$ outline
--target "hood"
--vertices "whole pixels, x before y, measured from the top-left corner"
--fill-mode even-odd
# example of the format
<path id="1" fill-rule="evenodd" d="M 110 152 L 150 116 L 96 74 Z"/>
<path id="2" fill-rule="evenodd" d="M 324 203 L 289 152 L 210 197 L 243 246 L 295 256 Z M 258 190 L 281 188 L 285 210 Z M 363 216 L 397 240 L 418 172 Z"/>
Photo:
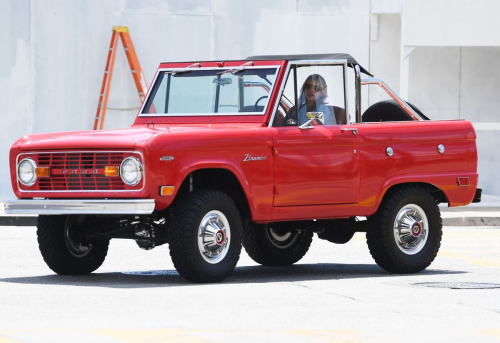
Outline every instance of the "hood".
<path id="1" fill-rule="evenodd" d="M 128 128 L 126 129 L 91 131 L 83 131 L 54 133 L 36 134 L 23 136 L 16 142 L 20 147 L 21 150 L 52 150 L 75 149 L 100 149 L 104 148 L 109 149 L 132 149 L 137 143 L 150 140 L 157 130 L 144 128 Z"/>
<path id="2" fill-rule="evenodd" d="M 155 136 L 161 134 L 171 134 L 214 129 L 229 128 L 228 125 L 205 125 L 201 126 L 173 126 L 167 127 L 161 126 L 147 128 L 142 126 L 134 126 L 129 128 L 108 130 L 90 131 L 81 131 L 57 133 L 51 133 L 27 135 L 19 139 L 15 144 L 22 150 L 56 150 L 79 149 L 133 149 L 138 146 L 144 146 Z"/>

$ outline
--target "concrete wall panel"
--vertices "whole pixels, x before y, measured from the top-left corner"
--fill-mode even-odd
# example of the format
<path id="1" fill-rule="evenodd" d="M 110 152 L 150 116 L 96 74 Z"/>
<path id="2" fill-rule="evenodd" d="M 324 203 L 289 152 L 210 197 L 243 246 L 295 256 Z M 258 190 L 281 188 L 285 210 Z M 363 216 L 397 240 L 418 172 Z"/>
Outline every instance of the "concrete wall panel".
<path id="1" fill-rule="evenodd" d="M 32 78 L 33 70 L 30 49 L 30 0 L 2 0 L 0 4 L 0 45 L 2 49 L 0 56 L 0 114 L 2 125 L 2 139 L 0 143 L 0 199 L 13 198 L 10 182 L 9 163 L 9 149 L 16 139 L 33 130 L 34 117 L 33 106 Z"/>
<path id="2" fill-rule="evenodd" d="M 498 14 L 500 10 L 500 2 L 496 0 L 453 0 L 404 0 L 403 7 L 403 43 L 407 46 L 499 46 L 500 42 Z"/>
<path id="3" fill-rule="evenodd" d="M 498 84 L 500 77 L 500 70 L 496 67 L 500 58 L 500 47 L 479 47 L 475 48 L 469 47 L 462 48 L 462 62 L 460 100 L 460 117 L 478 122 L 500 122 L 500 108 L 499 104 L 500 98 L 500 90 Z"/>
<path id="4" fill-rule="evenodd" d="M 410 54 L 410 70 L 409 101 L 415 105 L 425 114 L 430 118 L 434 120 L 455 119 L 460 118 L 460 108 L 459 104 L 460 90 L 460 48 L 444 47 L 418 47 Z"/>
<path id="5" fill-rule="evenodd" d="M 483 194 L 492 194 L 496 195 L 500 194 L 500 185 L 497 174 L 500 169 L 500 155 L 498 152 L 498 139 L 500 132 L 498 128 L 495 130 L 476 130 L 477 140 L 478 158 L 479 188 L 483 188 Z"/>
<path id="6" fill-rule="evenodd" d="M 213 0 L 185 0 L 181 1 L 177 0 L 126 0 L 124 6 L 123 13 L 126 15 L 130 14 L 137 15 L 155 15 L 160 16 L 177 15 L 194 16 L 198 15 L 203 16 L 209 16 L 213 15 Z"/>
<path id="7" fill-rule="evenodd" d="M 393 90 L 399 90 L 400 61 L 401 23 L 401 18 L 399 14 L 380 14 L 378 17 L 378 32 L 377 39 L 371 41 L 370 48 L 370 62 L 369 71 L 377 77 L 383 79 Z M 369 103 L 370 105 L 383 100 L 388 100 L 389 96 L 376 85 L 362 86 L 362 91 L 363 97 L 369 96 Z"/>
<path id="8" fill-rule="evenodd" d="M 86 1 L 40 0 L 32 2 L 33 54 L 36 73 L 34 81 L 35 101 L 34 133 L 91 129 L 96 108 L 111 34 L 111 26 L 121 24 L 120 0 L 103 2 L 99 1 Z"/>
<path id="9" fill-rule="evenodd" d="M 295 26 L 296 0 L 282 0 L 272 1 L 260 0 L 252 1 L 216 0 L 214 8 L 215 21 L 214 44 L 215 48 L 214 55 L 215 59 L 239 59 L 258 54 L 276 54 L 297 52 L 293 49 L 296 35 Z"/>

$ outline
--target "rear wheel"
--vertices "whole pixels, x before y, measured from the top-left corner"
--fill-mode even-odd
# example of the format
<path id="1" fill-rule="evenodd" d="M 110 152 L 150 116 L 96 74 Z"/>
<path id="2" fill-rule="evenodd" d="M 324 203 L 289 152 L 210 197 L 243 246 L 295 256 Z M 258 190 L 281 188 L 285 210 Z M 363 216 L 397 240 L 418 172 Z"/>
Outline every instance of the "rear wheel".
<path id="1" fill-rule="evenodd" d="M 313 231 L 304 231 L 290 223 L 277 223 L 260 225 L 250 222 L 245 228 L 243 236 L 243 245 L 249 256 L 257 263 L 267 266 L 284 266 L 291 265 L 299 261 L 307 252 L 312 241 L 313 235 Z"/>
<path id="2" fill-rule="evenodd" d="M 382 203 L 377 214 L 370 218 L 370 226 L 367 233 L 367 242 L 372 256 L 380 267 L 390 272 L 397 273 L 412 273 L 422 271 L 430 265 L 438 253 L 442 235 L 442 221 L 437 203 L 425 188 L 415 186 L 408 186 L 397 191 Z"/>
<path id="3" fill-rule="evenodd" d="M 241 219 L 238 209 L 232 199 L 225 193 L 213 190 L 201 190 L 188 195 L 173 207 L 173 215 L 169 235 L 170 254 L 175 267 L 181 276 L 188 280 L 195 282 L 216 282 L 224 280 L 235 268 L 241 251 Z"/>
<path id="4" fill-rule="evenodd" d="M 94 242 L 90 242 L 85 239 L 85 233 L 88 228 L 85 222 L 85 216 L 49 216 L 39 215 L 37 223 L 37 232 L 39 247 L 42 256 L 50 269 L 59 274 L 66 275 L 78 275 L 91 273 L 99 268 L 104 261 L 107 254 L 109 244 L 109 240 Z"/>

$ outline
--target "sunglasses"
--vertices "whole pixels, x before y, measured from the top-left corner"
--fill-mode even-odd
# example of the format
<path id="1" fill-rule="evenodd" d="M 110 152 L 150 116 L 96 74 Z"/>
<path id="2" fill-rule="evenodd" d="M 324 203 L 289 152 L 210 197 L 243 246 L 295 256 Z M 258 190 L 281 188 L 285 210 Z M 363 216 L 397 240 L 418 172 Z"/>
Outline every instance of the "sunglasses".
<path id="1" fill-rule="evenodd" d="M 327 86 L 322 87 L 318 85 L 309 84 L 305 84 L 303 88 L 305 89 L 303 90 L 313 90 L 313 88 L 315 92 L 317 92 L 321 91 L 327 87 Z"/>

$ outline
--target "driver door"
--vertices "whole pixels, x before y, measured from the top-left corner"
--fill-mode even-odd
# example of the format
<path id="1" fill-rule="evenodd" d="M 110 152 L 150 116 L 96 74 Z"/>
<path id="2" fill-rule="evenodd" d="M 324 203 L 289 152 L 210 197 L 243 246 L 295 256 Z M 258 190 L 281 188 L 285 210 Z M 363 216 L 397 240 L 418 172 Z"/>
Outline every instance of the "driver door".
<path id="1" fill-rule="evenodd" d="M 283 122 L 271 128 L 274 142 L 274 169 L 275 191 L 273 205 L 278 207 L 291 206 L 340 204 L 359 203 L 359 186 L 360 180 L 358 138 L 357 130 L 353 125 L 346 123 L 345 115 L 341 118 L 342 109 L 345 109 L 345 63 L 328 65 L 296 65 L 290 69 L 289 79 L 284 90 L 284 95 L 288 99 L 295 99 L 294 104 L 299 103 L 301 89 L 311 75 L 322 75 L 325 85 L 330 88 L 328 94 L 326 108 L 321 103 L 314 108 L 332 112 L 336 121 L 323 124 L 313 121 L 305 127 L 303 122 L 292 123 L 288 114 Z"/>

